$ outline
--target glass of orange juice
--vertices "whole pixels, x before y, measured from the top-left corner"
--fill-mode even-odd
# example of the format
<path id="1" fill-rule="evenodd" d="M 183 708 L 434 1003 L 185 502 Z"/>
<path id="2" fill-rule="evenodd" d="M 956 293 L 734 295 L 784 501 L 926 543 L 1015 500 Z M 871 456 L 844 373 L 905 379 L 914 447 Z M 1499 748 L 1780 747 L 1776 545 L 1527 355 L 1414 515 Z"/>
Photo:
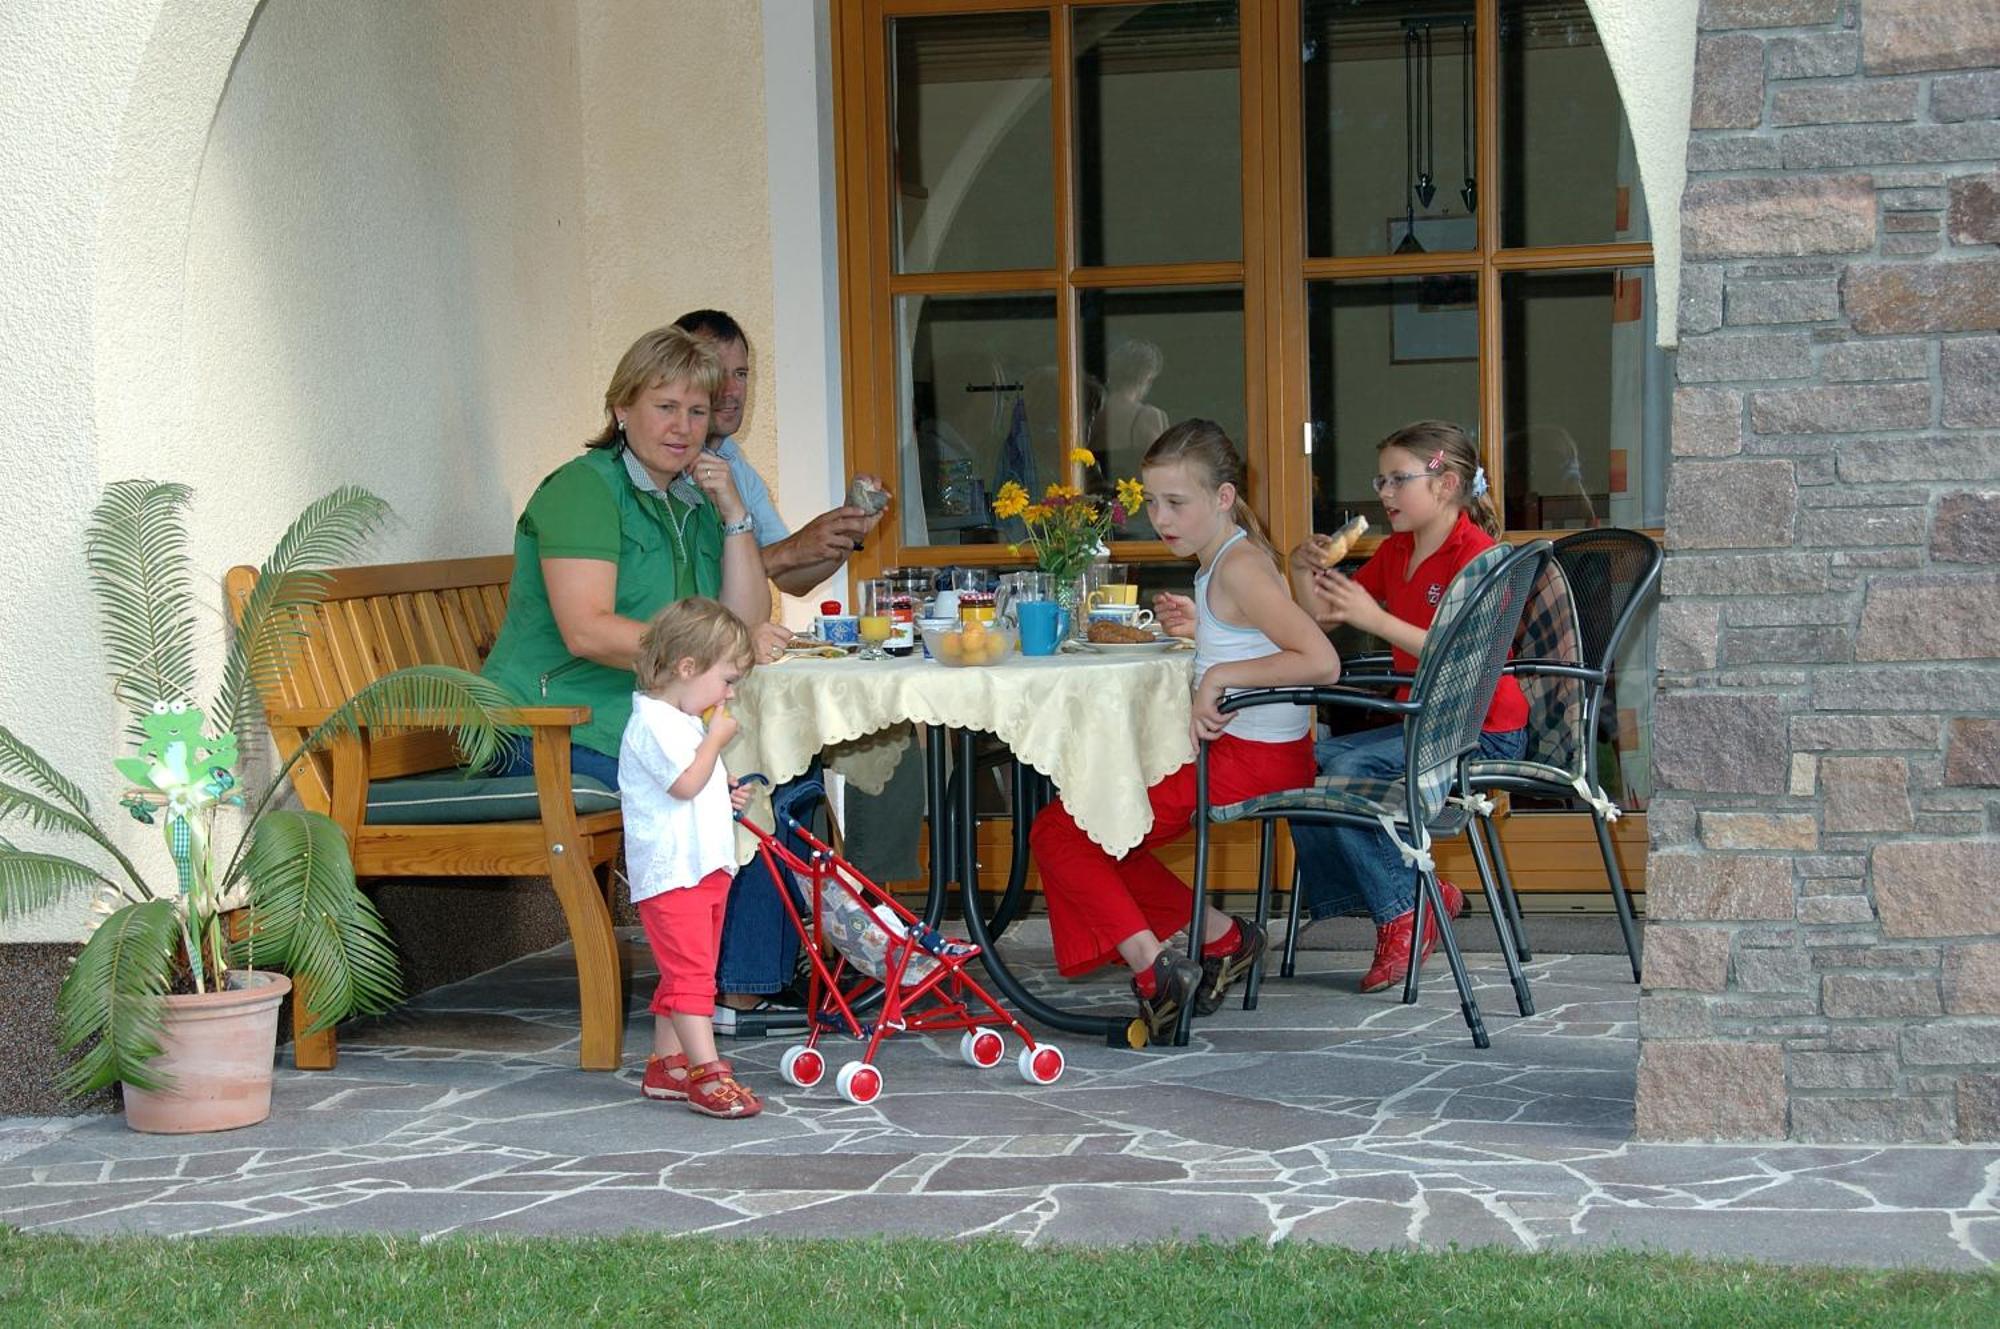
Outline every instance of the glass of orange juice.
<path id="1" fill-rule="evenodd" d="M 864 646 L 856 658 L 870 660 L 880 660 L 888 658 L 881 645 L 893 635 L 893 624 L 891 616 L 891 584 L 885 579 L 874 579 L 860 582 L 858 603 L 860 611 L 858 622 L 858 635 Z"/>

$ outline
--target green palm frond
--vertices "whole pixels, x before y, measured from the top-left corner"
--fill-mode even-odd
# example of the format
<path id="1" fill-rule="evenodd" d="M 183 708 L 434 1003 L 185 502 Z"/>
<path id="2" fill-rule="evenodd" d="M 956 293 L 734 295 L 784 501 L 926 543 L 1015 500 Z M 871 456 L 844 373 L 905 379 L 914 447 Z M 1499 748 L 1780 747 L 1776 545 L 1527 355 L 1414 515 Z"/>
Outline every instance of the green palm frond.
<path id="1" fill-rule="evenodd" d="M 43 833 L 76 835 L 100 844 L 105 835 L 88 816 L 83 816 L 29 791 L 6 784 L 0 784 L 0 822 L 18 816 Z"/>
<path id="2" fill-rule="evenodd" d="M 118 1081 L 152 1090 L 165 1085 L 148 1063 L 159 1053 L 163 1004 L 181 931 L 172 902 L 155 900 L 118 910 L 105 920 L 79 953 L 58 997 L 62 1049 L 88 1048 L 60 1077 L 61 1087 L 70 1094 L 88 1093 Z"/>
<path id="3" fill-rule="evenodd" d="M 58 855 L 24 851 L 0 841 L 0 922 L 43 908 L 69 896 L 100 886 L 116 886 L 104 874 L 84 863 Z"/>
<path id="4" fill-rule="evenodd" d="M 448 730 L 463 762 L 477 771 L 495 766 L 506 739 L 525 730 L 503 719 L 501 714 L 519 705 L 505 690 L 483 676 L 450 666 L 418 665 L 394 671 L 361 688 L 306 739 L 302 750 L 319 750 L 362 727 L 418 727 Z"/>
<path id="5" fill-rule="evenodd" d="M 141 895 L 150 894 L 140 870 L 90 814 L 73 811 L 27 790 L 0 782 L 0 823 L 17 816 L 44 833 L 74 835 L 96 844 L 114 859 Z"/>
<path id="6" fill-rule="evenodd" d="M 88 818 L 92 815 L 84 792 L 31 747 L 4 726 L 0 726 L 0 774 L 28 780 L 46 794 L 58 800 L 80 816 Z"/>
<path id="7" fill-rule="evenodd" d="M 309 986 L 315 1018 L 312 1033 L 352 1016 L 385 1011 L 401 997 L 401 976 L 392 942 L 372 903 L 357 889 L 345 837 L 333 820 L 319 813 L 281 809 L 266 813 L 255 825 L 242 870 L 254 885 L 246 934 L 232 946 L 232 962 L 282 969 Z"/>
<path id="8" fill-rule="evenodd" d="M 130 732 L 143 739 L 135 716 L 147 713 L 156 701 L 192 698 L 194 691 L 194 606 L 189 583 L 185 513 L 193 492 L 185 485 L 129 480 L 111 484 L 92 513 L 86 536 L 86 553 L 99 610 L 114 697 L 136 712 Z"/>
<path id="9" fill-rule="evenodd" d="M 230 641 L 221 690 L 212 712 L 220 728 L 243 733 L 259 692 L 274 686 L 294 657 L 307 629 L 309 611 L 320 602 L 328 580 L 324 569 L 349 561 L 391 514 L 388 504 L 363 488 L 345 485 L 316 500 L 293 521 L 259 570 L 257 582 L 245 606 L 240 625 Z"/>

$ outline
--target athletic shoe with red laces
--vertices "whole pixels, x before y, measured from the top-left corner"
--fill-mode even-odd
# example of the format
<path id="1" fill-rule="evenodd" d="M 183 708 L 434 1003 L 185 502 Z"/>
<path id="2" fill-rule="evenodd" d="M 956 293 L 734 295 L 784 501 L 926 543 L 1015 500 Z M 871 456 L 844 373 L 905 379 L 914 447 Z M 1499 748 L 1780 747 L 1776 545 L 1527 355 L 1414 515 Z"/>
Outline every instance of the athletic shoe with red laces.
<path id="1" fill-rule="evenodd" d="M 1388 923 L 1378 926 L 1375 951 L 1371 967 L 1362 979 L 1359 990 L 1363 993 L 1377 992 L 1404 981 L 1408 971 L 1415 912 L 1414 908 Z M 1458 888 L 1448 881 L 1440 879 L 1440 891 L 1449 917 L 1458 918 L 1466 911 L 1466 898 Z M 1439 939 L 1439 930 L 1435 911 L 1428 911 L 1419 966 L 1428 961 Z"/>
<path id="2" fill-rule="evenodd" d="M 1230 987 L 1250 970 L 1267 945 L 1266 931 L 1252 920 L 1238 916 L 1233 919 L 1239 933 L 1239 942 L 1228 954 L 1214 956 L 1204 955 L 1201 961 L 1202 978 L 1194 1000 L 1194 1008 L 1197 1015 L 1208 1016 L 1220 1008 Z"/>

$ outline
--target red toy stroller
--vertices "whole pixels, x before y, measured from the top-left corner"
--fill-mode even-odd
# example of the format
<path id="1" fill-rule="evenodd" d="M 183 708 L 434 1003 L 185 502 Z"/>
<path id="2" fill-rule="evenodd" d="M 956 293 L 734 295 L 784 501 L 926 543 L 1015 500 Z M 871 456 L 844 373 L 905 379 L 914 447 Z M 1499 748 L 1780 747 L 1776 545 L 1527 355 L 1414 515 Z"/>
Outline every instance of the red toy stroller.
<path id="1" fill-rule="evenodd" d="M 834 1080 L 838 1093 L 849 1102 L 866 1105 L 881 1096 L 885 1080 L 873 1061 L 881 1042 L 894 1033 L 961 1030 L 960 1055 L 970 1065 L 985 1070 L 1000 1064 L 1007 1051 L 999 1026 L 1011 1028 L 1023 1045 L 1016 1062 L 1021 1077 L 1038 1086 L 1056 1082 L 1066 1063 L 1057 1045 L 1039 1041 L 965 971 L 981 950 L 969 942 L 945 937 L 856 870 L 790 814 L 779 815 L 785 837 L 808 847 L 809 858 L 739 814 L 738 820 L 756 839 L 811 964 L 807 1007 L 811 1030 L 805 1042 L 787 1049 L 779 1065 L 782 1076 L 795 1087 L 812 1088 L 824 1077 L 827 1063 L 818 1042 L 833 1030 L 867 1042 L 860 1058 L 842 1064 Z M 791 869 L 806 892 L 809 922 L 779 865 Z M 823 793 L 816 784 L 807 781 L 807 791 Z"/>

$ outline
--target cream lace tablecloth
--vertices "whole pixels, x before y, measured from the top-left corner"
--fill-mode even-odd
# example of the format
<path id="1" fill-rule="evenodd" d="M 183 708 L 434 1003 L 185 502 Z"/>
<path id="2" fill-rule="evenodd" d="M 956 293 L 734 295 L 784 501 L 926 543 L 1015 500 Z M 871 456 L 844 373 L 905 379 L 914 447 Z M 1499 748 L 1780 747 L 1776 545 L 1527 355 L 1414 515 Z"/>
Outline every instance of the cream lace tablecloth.
<path id="1" fill-rule="evenodd" d="M 802 774 L 824 749 L 827 765 L 869 792 L 880 792 L 911 739 L 912 722 L 994 733 L 1020 759 L 1049 777 L 1078 825 L 1109 853 L 1122 856 L 1152 827 L 1147 788 L 1193 758 L 1189 735 L 1192 651 L 1135 658 L 1074 655 L 1013 659 L 990 667 L 948 668 L 929 660 L 795 659 L 756 669 L 740 684 L 733 707 L 742 729 L 724 753 L 725 768 L 736 777 L 755 770 L 778 784 Z M 760 800 L 747 815 L 768 827 L 768 806 Z"/>

